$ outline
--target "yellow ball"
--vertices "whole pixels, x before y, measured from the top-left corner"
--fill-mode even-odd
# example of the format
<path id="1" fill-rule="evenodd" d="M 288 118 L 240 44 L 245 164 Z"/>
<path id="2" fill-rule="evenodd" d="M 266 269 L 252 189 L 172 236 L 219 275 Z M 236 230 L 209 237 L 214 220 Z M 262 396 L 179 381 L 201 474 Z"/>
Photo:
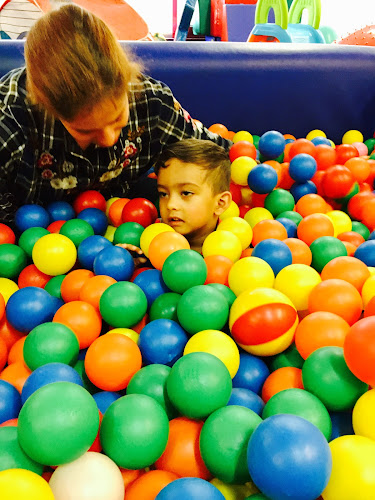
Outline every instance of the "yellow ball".
<path id="1" fill-rule="evenodd" d="M 75 264 L 77 257 L 77 251 L 73 242 L 67 237 L 63 235 L 55 233 L 53 233 L 41 237 L 34 245 L 32 253 L 32 259 L 35 266 L 42 272 L 51 276 L 55 276 L 67 273 Z"/>
<path id="2" fill-rule="evenodd" d="M 235 484 L 229 484 L 224 482 L 217 478 L 213 478 L 210 482 L 220 491 L 226 500 L 244 500 L 253 495 L 259 491 L 253 483 L 249 482 L 243 485 Z"/>
<path id="3" fill-rule="evenodd" d="M 108 331 L 107 334 L 115 334 L 115 333 L 123 335 L 128 337 L 138 344 L 139 336 L 139 334 L 133 330 L 128 328 L 115 328 Z"/>
<path id="4" fill-rule="evenodd" d="M 220 220 L 224 220 L 225 219 L 234 217 L 238 217 L 240 212 L 238 205 L 232 200 L 229 206 L 220 216 Z"/>
<path id="5" fill-rule="evenodd" d="M 227 257 L 234 262 L 238 261 L 242 253 L 242 246 L 240 241 L 238 237 L 234 234 L 228 231 L 215 231 L 209 234 L 206 238 L 203 244 L 202 249 L 202 253 L 204 258 L 212 255 L 221 255 Z"/>
<path id="6" fill-rule="evenodd" d="M 106 202 L 106 210 L 105 212 L 108 218 L 109 210 L 111 206 L 115 201 L 119 199 L 119 197 L 113 197 L 109 199 Z"/>
<path id="7" fill-rule="evenodd" d="M 50 487 L 46 480 L 30 470 L 22 469 L 7 469 L 0 472 L 0 496 L 1 500 L 54 500 L 54 496 Z"/>
<path id="8" fill-rule="evenodd" d="M 368 269 L 369 271 L 371 276 L 375 275 L 375 267 L 369 266 L 368 265 Z"/>
<path id="9" fill-rule="evenodd" d="M 246 156 L 240 156 L 234 160 L 231 164 L 231 180 L 235 183 L 241 186 L 248 186 L 248 176 L 250 172 L 257 163 L 254 159 Z"/>
<path id="10" fill-rule="evenodd" d="M 364 140 L 363 134 L 360 131 L 356 130 L 349 130 L 343 135 L 342 139 L 342 143 L 345 144 L 351 144 L 355 142 L 363 142 Z"/>
<path id="11" fill-rule="evenodd" d="M 250 291 L 260 287 L 273 288 L 275 278 L 274 273 L 270 265 L 265 261 L 257 257 L 249 256 L 251 257 L 244 257 L 234 264 L 229 271 L 228 280 L 229 286 L 236 296 L 238 296 L 245 291 Z"/>
<path id="12" fill-rule="evenodd" d="M 326 138 L 326 134 L 323 131 L 318 129 L 314 129 L 307 134 L 306 139 L 311 141 L 313 139 L 317 137 L 322 137 Z"/>
<path id="13" fill-rule="evenodd" d="M 186 344 L 183 355 L 195 352 L 205 352 L 214 355 L 224 363 L 228 370 L 232 379 L 236 374 L 238 370 L 240 361 L 239 351 L 237 345 L 231 337 L 223 332 L 218 330 L 204 330 L 193 335 Z"/>
<path id="14" fill-rule="evenodd" d="M 357 401 L 353 409 L 352 419 L 353 427 L 355 434 L 369 438 L 375 441 L 375 428 L 374 424 L 375 408 L 375 389 L 371 389 L 362 395 Z"/>
<path id="15" fill-rule="evenodd" d="M 6 304 L 9 299 L 11 295 L 19 289 L 18 285 L 13 281 L 7 278 L 0 277 L 0 292 L 4 299 L 5 303 Z"/>
<path id="16" fill-rule="evenodd" d="M 146 227 L 143 231 L 140 238 L 140 247 L 144 254 L 148 257 L 148 252 L 150 244 L 154 237 L 163 232 L 174 232 L 174 229 L 168 225 L 164 223 L 155 223 Z"/>
<path id="17" fill-rule="evenodd" d="M 249 225 L 253 228 L 259 222 L 263 220 L 273 220 L 274 218 L 271 213 L 270 211 L 265 208 L 261 207 L 255 207 L 246 212 L 246 213 L 244 217 L 245 221 L 249 223 Z"/>
<path id="18" fill-rule="evenodd" d="M 117 228 L 111 225 L 108 225 L 104 235 L 104 237 L 110 241 L 111 242 L 113 242 L 114 238 L 114 235 Z"/>
<path id="19" fill-rule="evenodd" d="M 240 190 L 241 192 L 241 204 L 245 204 L 250 205 L 252 201 L 252 199 L 253 191 L 247 186 L 248 187 L 243 186 Z"/>
<path id="20" fill-rule="evenodd" d="M 283 293 L 291 300 L 298 312 L 308 310 L 308 299 L 311 292 L 321 281 L 320 274 L 313 268 L 304 264 L 291 264 L 282 269 L 277 275 L 275 279 L 274 288 Z"/>
<path id="21" fill-rule="evenodd" d="M 374 494 L 375 490 L 375 442 L 368 438 L 362 436 L 350 435 L 345 435 L 335 439 L 329 443 L 332 456 L 332 471 L 327 485 L 322 494 L 324 500 L 371 500 L 375 498 Z"/>
<path id="22" fill-rule="evenodd" d="M 253 234 L 252 229 L 248 223 L 244 219 L 240 217 L 235 216 L 231 217 L 225 219 L 225 220 L 221 221 L 216 230 L 224 230 L 229 231 L 236 235 L 239 239 L 241 243 L 243 250 L 247 248 L 250 244 L 252 240 Z"/>
<path id="23" fill-rule="evenodd" d="M 361 293 L 363 301 L 364 307 L 365 308 L 370 300 L 375 296 L 375 274 L 371 274 L 371 276 L 367 279 L 363 285 Z"/>
<path id="24" fill-rule="evenodd" d="M 352 231 L 352 221 L 350 217 L 344 212 L 339 210 L 334 210 L 324 214 L 329 217 L 334 227 L 334 237 L 336 237 L 343 232 L 347 232 Z"/>
<path id="25" fill-rule="evenodd" d="M 247 131 L 239 131 L 234 134 L 232 141 L 234 143 L 241 141 L 246 141 L 251 143 L 252 145 L 253 143 L 253 137 L 251 133 Z"/>

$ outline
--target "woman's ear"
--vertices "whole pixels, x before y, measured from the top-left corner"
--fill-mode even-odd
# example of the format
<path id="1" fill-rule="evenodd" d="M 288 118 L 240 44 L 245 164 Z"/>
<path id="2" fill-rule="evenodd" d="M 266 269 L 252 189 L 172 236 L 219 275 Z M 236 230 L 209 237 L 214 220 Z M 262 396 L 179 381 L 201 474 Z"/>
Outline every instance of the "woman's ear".
<path id="1" fill-rule="evenodd" d="M 217 202 L 216 206 L 215 215 L 220 216 L 229 206 L 232 200 L 232 195 L 229 191 L 225 191 L 217 195 Z"/>

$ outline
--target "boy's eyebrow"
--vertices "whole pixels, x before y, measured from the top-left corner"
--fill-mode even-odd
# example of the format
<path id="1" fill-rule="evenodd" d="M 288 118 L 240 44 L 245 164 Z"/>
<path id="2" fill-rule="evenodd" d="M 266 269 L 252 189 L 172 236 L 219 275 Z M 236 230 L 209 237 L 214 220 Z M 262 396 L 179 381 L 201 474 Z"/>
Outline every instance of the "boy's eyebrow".
<path id="1" fill-rule="evenodd" d="M 189 186 L 193 186 L 198 187 L 200 186 L 196 184 L 191 182 L 182 182 L 174 185 L 178 187 Z M 163 185 L 159 183 L 158 182 L 157 187 L 166 189 L 166 186 Z"/>

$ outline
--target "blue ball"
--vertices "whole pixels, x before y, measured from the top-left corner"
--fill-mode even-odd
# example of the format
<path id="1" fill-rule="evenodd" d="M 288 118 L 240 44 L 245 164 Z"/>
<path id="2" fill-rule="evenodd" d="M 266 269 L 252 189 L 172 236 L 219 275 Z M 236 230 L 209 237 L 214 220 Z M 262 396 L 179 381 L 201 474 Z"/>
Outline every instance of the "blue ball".
<path id="1" fill-rule="evenodd" d="M 86 208 L 80 212 L 77 216 L 78 219 L 84 220 L 90 224 L 94 231 L 95 235 L 103 235 L 108 227 L 108 220 L 106 214 L 101 210 L 97 208 Z"/>
<path id="2" fill-rule="evenodd" d="M 295 156 L 290 160 L 289 167 L 289 174 L 292 179 L 299 183 L 303 183 L 311 179 L 315 174 L 317 170 L 317 163 L 315 159 L 309 154 L 302 153 Z"/>
<path id="3" fill-rule="evenodd" d="M 272 130 L 265 133 L 260 137 L 259 141 L 258 148 L 261 154 L 265 157 L 269 159 L 273 159 L 277 158 L 280 154 L 284 152 L 285 146 L 285 139 L 281 133 L 277 131 Z"/>
<path id="4" fill-rule="evenodd" d="M 228 405 L 234 405 L 243 406 L 248 408 L 256 413 L 261 416 L 265 403 L 259 395 L 252 391 L 248 389 L 238 387 L 234 387 L 231 392 L 231 396 L 227 404 Z"/>
<path id="5" fill-rule="evenodd" d="M 50 218 L 49 214 L 46 209 L 38 205 L 30 204 L 26 204 L 17 209 L 15 216 L 15 224 L 19 231 L 22 232 L 29 228 L 34 227 L 41 227 L 46 228 L 50 223 Z"/>
<path id="6" fill-rule="evenodd" d="M 137 275 L 133 282 L 139 286 L 142 289 L 146 296 L 148 304 L 148 307 L 150 307 L 156 298 L 165 293 L 170 292 L 170 289 L 166 285 L 162 277 L 162 271 L 155 269 L 150 269 L 143 271 Z"/>
<path id="7" fill-rule="evenodd" d="M 60 382 L 69 382 L 77 384 L 83 387 L 83 382 L 80 376 L 76 370 L 67 364 L 56 362 L 48 363 L 37 368 L 32 372 L 26 380 L 21 393 L 22 403 L 24 404 L 27 399 L 37 390 L 41 387 L 51 383 Z"/>
<path id="8" fill-rule="evenodd" d="M 251 190 L 259 194 L 264 194 L 269 193 L 276 187 L 278 180 L 278 176 L 276 170 L 271 166 L 265 163 L 253 167 L 248 176 L 248 184 Z"/>
<path id="9" fill-rule="evenodd" d="M 368 240 L 358 246 L 354 254 L 354 256 L 363 262 L 369 267 L 375 267 L 375 239 L 368 239 Z"/>
<path id="10" fill-rule="evenodd" d="M 78 246 L 77 255 L 79 261 L 82 267 L 89 270 L 93 270 L 94 261 L 97 255 L 105 248 L 111 246 L 112 248 L 112 243 L 106 238 L 102 236 L 98 235 L 91 235 L 83 240 Z"/>
<path id="11" fill-rule="evenodd" d="M 330 412 L 330 415 L 332 423 L 332 431 L 330 441 L 344 435 L 354 435 L 354 431 L 352 421 L 352 411 L 338 411 L 336 412 Z"/>
<path id="12" fill-rule="evenodd" d="M 276 277 L 280 270 L 287 266 L 292 264 L 292 254 L 290 248 L 282 241 L 273 238 L 269 238 L 261 241 L 253 248 L 252 256 L 257 257 L 265 261 L 269 264 L 273 271 Z"/>
<path id="13" fill-rule="evenodd" d="M 188 336 L 184 329 L 175 321 L 168 319 L 156 319 L 145 325 L 141 331 L 139 337 L 138 345 L 142 354 L 143 362 L 147 364 L 161 364 L 171 366 L 182 356 L 185 346 L 188 340 Z"/>
<path id="14" fill-rule="evenodd" d="M 76 216 L 75 212 L 71 204 L 65 201 L 55 201 L 48 204 L 46 208 L 49 214 L 52 221 L 64 220 L 65 221 L 75 218 Z"/>
<path id="15" fill-rule="evenodd" d="M 11 384 L 4 380 L 0 380 L 0 424 L 14 418 L 17 418 L 22 405 L 21 397 L 17 389 Z"/>
<path id="16" fill-rule="evenodd" d="M 238 371 L 232 381 L 234 387 L 239 387 L 247 389 L 259 394 L 267 377 L 270 375 L 270 370 L 264 361 L 258 357 L 254 356 L 249 353 L 241 352 L 240 355 L 240 363 Z"/>
<path id="17" fill-rule="evenodd" d="M 375 230 L 371 232 L 367 240 L 367 241 L 370 240 L 375 240 Z"/>
<path id="18" fill-rule="evenodd" d="M 100 412 L 104 415 L 104 414 L 110 405 L 122 396 L 119 393 L 110 391 L 101 391 L 94 394 L 93 393 L 93 397 L 95 401 Z"/>
<path id="19" fill-rule="evenodd" d="M 332 147 L 330 140 L 325 137 L 318 136 L 318 137 L 313 138 L 311 141 L 315 146 L 322 145 L 327 145 Z"/>
<path id="20" fill-rule="evenodd" d="M 269 417 L 258 425 L 250 438 L 247 452 L 248 468 L 253 481 L 263 494 L 275 500 L 315 500 L 325 488 L 329 480 L 332 468 L 332 459 L 330 449 L 326 439 L 320 430 L 310 422 L 299 416 L 288 414 L 277 414 Z"/>
<path id="21" fill-rule="evenodd" d="M 292 186 L 291 185 L 290 192 L 293 196 L 296 202 L 302 197 L 307 194 L 312 194 L 310 193 L 316 194 L 317 192 L 317 188 L 315 184 L 310 180 L 307 181 L 302 183 L 299 183 L 295 182 Z"/>
<path id="22" fill-rule="evenodd" d="M 96 275 L 106 275 L 111 277 L 118 281 L 128 281 L 134 272 L 134 261 L 129 251 L 121 247 L 114 246 L 110 245 L 101 250 L 94 260 L 93 270 Z"/>
<path id="23" fill-rule="evenodd" d="M 10 296 L 6 306 L 6 315 L 9 322 L 14 328 L 21 332 L 28 333 L 37 326 L 43 323 L 52 321 L 54 314 L 59 306 L 57 302 L 55 301 L 56 297 L 51 296 L 47 291 L 41 288 L 29 286 L 18 290 Z"/>
<path id="24" fill-rule="evenodd" d="M 197 477 L 185 477 L 173 481 L 163 488 L 156 497 L 155 500 L 204 500 L 225 500 L 225 498 L 219 490 L 209 482 Z"/>
<path id="25" fill-rule="evenodd" d="M 285 228 L 287 231 L 288 238 L 297 238 L 297 224 L 292 220 L 286 217 L 277 217 L 276 220 L 282 224 Z"/>

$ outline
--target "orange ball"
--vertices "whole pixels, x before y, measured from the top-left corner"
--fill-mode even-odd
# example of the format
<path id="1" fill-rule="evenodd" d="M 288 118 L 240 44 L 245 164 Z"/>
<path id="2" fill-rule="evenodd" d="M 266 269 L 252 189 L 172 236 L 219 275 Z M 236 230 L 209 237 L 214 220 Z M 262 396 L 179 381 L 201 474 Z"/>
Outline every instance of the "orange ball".
<path id="1" fill-rule="evenodd" d="M 8 351 L 16 341 L 25 335 L 24 333 L 17 330 L 9 323 L 5 315 L 4 315 L 1 321 L 0 322 L 0 338 L 1 338 L 5 341 Z"/>
<path id="2" fill-rule="evenodd" d="M 345 242 L 345 241 L 353 244 L 356 248 L 365 241 L 364 237 L 360 234 L 354 231 L 346 231 L 348 232 L 344 232 L 337 235 L 337 238 L 342 241 Z"/>
<path id="3" fill-rule="evenodd" d="M 10 419 L 0 424 L 0 427 L 17 427 L 18 425 L 18 418 L 12 418 L 14 419 Z"/>
<path id="4" fill-rule="evenodd" d="M 108 218 L 111 224 L 115 227 L 119 227 L 122 223 L 122 212 L 124 207 L 129 200 L 129 198 L 119 198 L 112 203 L 108 211 Z"/>
<path id="5" fill-rule="evenodd" d="M 79 295 L 79 300 L 86 302 L 94 306 L 97 311 L 99 311 L 99 304 L 101 296 L 108 287 L 117 282 L 114 278 L 106 275 L 98 275 L 91 277 L 85 282 L 80 290 Z"/>
<path id="6" fill-rule="evenodd" d="M 21 395 L 22 389 L 27 379 L 32 372 L 33 371 L 29 370 L 23 362 L 15 362 L 3 369 L 0 375 L 0 379 L 7 381 L 11 384 L 18 390 Z"/>
<path id="7" fill-rule="evenodd" d="M 372 191 L 364 191 L 360 192 L 352 197 L 350 199 L 347 206 L 348 213 L 352 219 L 362 220 L 363 216 L 365 203 L 369 200 L 374 199 L 375 197 Z"/>
<path id="8" fill-rule="evenodd" d="M 271 373 L 266 379 L 263 385 L 261 394 L 262 398 L 265 403 L 274 395 L 286 389 L 295 388 L 304 389 L 302 379 L 302 370 L 299 368 L 289 366 L 278 369 Z"/>
<path id="9" fill-rule="evenodd" d="M 286 229 L 279 221 L 270 219 L 272 220 L 263 220 L 255 224 L 253 228 L 253 237 L 252 242 L 253 248 L 261 241 L 271 238 L 277 239 L 282 241 L 287 239 L 288 235 Z"/>
<path id="10" fill-rule="evenodd" d="M 152 470 L 147 472 L 130 484 L 126 489 L 125 500 L 154 500 L 160 491 L 171 482 L 179 478 L 175 473 L 162 470 Z"/>
<path id="11" fill-rule="evenodd" d="M 374 230 L 375 226 L 375 197 L 365 201 L 363 205 L 363 210 L 362 217 L 361 221 L 370 229 L 370 231 Z"/>
<path id="12" fill-rule="evenodd" d="M 366 306 L 364 310 L 364 317 L 373 316 L 375 316 L 375 296 L 373 296 L 369 301 Z M 1 363 L 0 365 L 1 367 Z"/>
<path id="13" fill-rule="evenodd" d="M 346 256 L 341 256 L 333 259 L 325 265 L 321 273 L 322 280 L 333 279 L 341 279 L 352 284 L 360 293 L 364 283 L 370 276 L 370 272 L 367 266 L 360 260 L 354 257 Z"/>
<path id="14" fill-rule="evenodd" d="M 24 268 L 21 272 L 18 277 L 18 287 L 22 288 L 30 286 L 44 288 L 45 286 L 52 277 L 40 271 L 34 264 L 30 264 Z"/>
<path id="15" fill-rule="evenodd" d="M 303 196 L 298 200 L 295 206 L 295 211 L 299 213 L 303 218 L 314 213 L 323 213 L 323 214 L 327 212 L 327 204 L 323 197 L 317 194 L 311 193 Z"/>
<path id="16" fill-rule="evenodd" d="M 207 267 L 207 276 L 205 284 L 213 283 L 217 283 L 222 284 L 228 286 L 228 275 L 230 270 L 233 265 L 233 261 L 227 257 L 219 255 L 209 255 L 204 259 L 206 263 Z"/>
<path id="17" fill-rule="evenodd" d="M 213 124 L 207 129 L 212 132 L 220 135 L 224 138 L 227 138 L 228 134 L 228 130 L 226 126 L 222 124 L 218 123 L 214 123 L 216 124 Z"/>
<path id="18" fill-rule="evenodd" d="M 4 340 L 0 337 L 0 371 L 4 368 L 7 362 L 8 356 L 8 349 L 6 344 Z"/>
<path id="19" fill-rule="evenodd" d="M 367 159 L 360 157 L 353 157 L 346 161 L 344 165 L 351 171 L 355 180 L 359 183 L 366 181 L 370 174 L 370 165 Z"/>
<path id="20" fill-rule="evenodd" d="M 94 274 L 92 271 L 85 269 L 75 269 L 77 270 L 70 271 L 63 280 L 61 284 L 61 296 L 65 303 L 79 300 L 79 297 L 81 289 L 87 280 L 94 276 Z"/>
<path id="21" fill-rule="evenodd" d="M 111 334 L 106 334 L 96 339 L 88 348 L 85 358 L 85 370 L 88 377 L 94 385 L 105 391 L 118 391 L 126 388 L 131 378 L 142 366 L 142 358 L 140 350 L 137 344 L 127 336 L 115 333 Z"/>
<path id="22" fill-rule="evenodd" d="M 295 140 L 291 145 L 291 146 L 289 150 L 289 156 L 290 160 L 295 156 L 299 154 L 305 153 L 310 155 L 314 157 L 315 159 L 315 154 L 316 146 L 309 140 L 302 138 Z"/>
<path id="23" fill-rule="evenodd" d="M 8 358 L 8 363 L 9 365 L 13 363 L 19 362 L 24 363 L 23 350 L 24 344 L 27 337 L 28 336 L 24 336 L 17 340 L 13 345 L 9 351 Z"/>
<path id="24" fill-rule="evenodd" d="M 323 171 L 332 166 L 336 163 L 336 149 L 326 144 L 316 145 L 315 152 L 315 158 L 317 163 L 317 167 L 318 171 Z"/>
<path id="25" fill-rule="evenodd" d="M 357 248 L 354 244 L 346 241 L 343 241 L 343 243 L 346 249 L 347 255 L 353 257 Z"/>
<path id="26" fill-rule="evenodd" d="M 127 496 L 128 492 L 128 487 L 135 481 L 140 477 L 145 474 L 145 470 L 143 469 L 132 470 L 128 469 L 120 468 L 120 472 L 121 472 L 125 488 L 126 494 Z"/>
<path id="27" fill-rule="evenodd" d="M 264 163 L 269 165 L 276 171 L 278 179 L 277 183 L 275 187 L 279 187 L 279 185 L 282 179 L 283 175 L 283 169 L 281 165 L 278 161 L 274 160 L 268 160 L 264 161 Z"/>
<path id="28" fill-rule="evenodd" d="M 304 264 L 310 266 L 312 259 L 312 255 L 311 251 L 309 247 L 306 243 L 301 240 L 297 238 L 288 238 L 283 241 L 290 248 L 292 255 L 292 264 Z"/>
<path id="29" fill-rule="evenodd" d="M 356 288 L 350 283 L 341 279 L 327 279 L 318 284 L 310 293 L 308 301 L 308 309 L 310 313 L 318 311 L 327 311 L 336 314 L 352 325 L 360 318 L 363 308 L 362 297 Z"/>
<path id="30" fill-rule="evenodd" d="M 163 265 L 167 257 L 172 253 L 177 250 L 184 249 L 190 249 L 190 245 L 187 239 L 182 235 L 176 232 L 165 231 L 165 232 L 160 233 L 153 238 L 149 246 L 149 259 L 154 267 L 159 270 L 162 270 Z"/>
<path id="31" fill-rule="evenodd" d="M 60 307 L 55 314 L 53 321 L 64 324 L 73 330 L 78 339 L 80 348 L 81 349 L 88 347 L 100 334 L 102 326 L 102 321 L 101 316 L 97 310 L 91 304 L 79 300 L 69 302 Z"/>
<path id="32" fill-rule="evenodd" d="M 307 315 L 299 324 L 296 329 L 295 340 L 296 347 L 300 355 L 305 359 L 313 352 L 321 347 L 334 346 L 343 347 L 345 338 L 350 328 L 349 324 L 341 317 L 333 313 L 325 311 L 318 311 Z"/>
<path id="33" fill-rule="evenodd" d="M 305 242 L 309 247 L 313 241 L 314 241 L 318 238 L 324 236 L 334 236 L 334 227 L 332 222 L 330 218 L 323 214 L 315 213 L 317 214 L 312 214 L 305 217 L 301 220 L 297 228 L 297 234 L 298 238 Z"/>
<path id="34" fill-rule="evenodd" d="M 5 313 L 5 301 L 3 296 L 0 292 L 0 322 L 3 318 Z"/>
<path id="35" fill-rule="evenodd" d="M 281 164 L 281 178 L 279 182 L 277 187 L 284 189 L 289 190 L 294 183 L 295 182 L 292 178 L 289 173 L 289 164 L 285 159 L 285 155 L 284 158 L 285 161 Z M 290 142 L 285 146 L 289 146 Z"/>
<path id="36" fill-rule="evenodd" d="M 211 474 L 206 467 L 201 456 L 199 445 L 200 435 L 204 422 L 192 420 L 185 417 L 178 417 L 170 421 L 168 442 L 165 451 L 155 463 L 157 469 L 171 472 L 181 477 L 197 477 L 207 480 L 211 478 Z"/>

